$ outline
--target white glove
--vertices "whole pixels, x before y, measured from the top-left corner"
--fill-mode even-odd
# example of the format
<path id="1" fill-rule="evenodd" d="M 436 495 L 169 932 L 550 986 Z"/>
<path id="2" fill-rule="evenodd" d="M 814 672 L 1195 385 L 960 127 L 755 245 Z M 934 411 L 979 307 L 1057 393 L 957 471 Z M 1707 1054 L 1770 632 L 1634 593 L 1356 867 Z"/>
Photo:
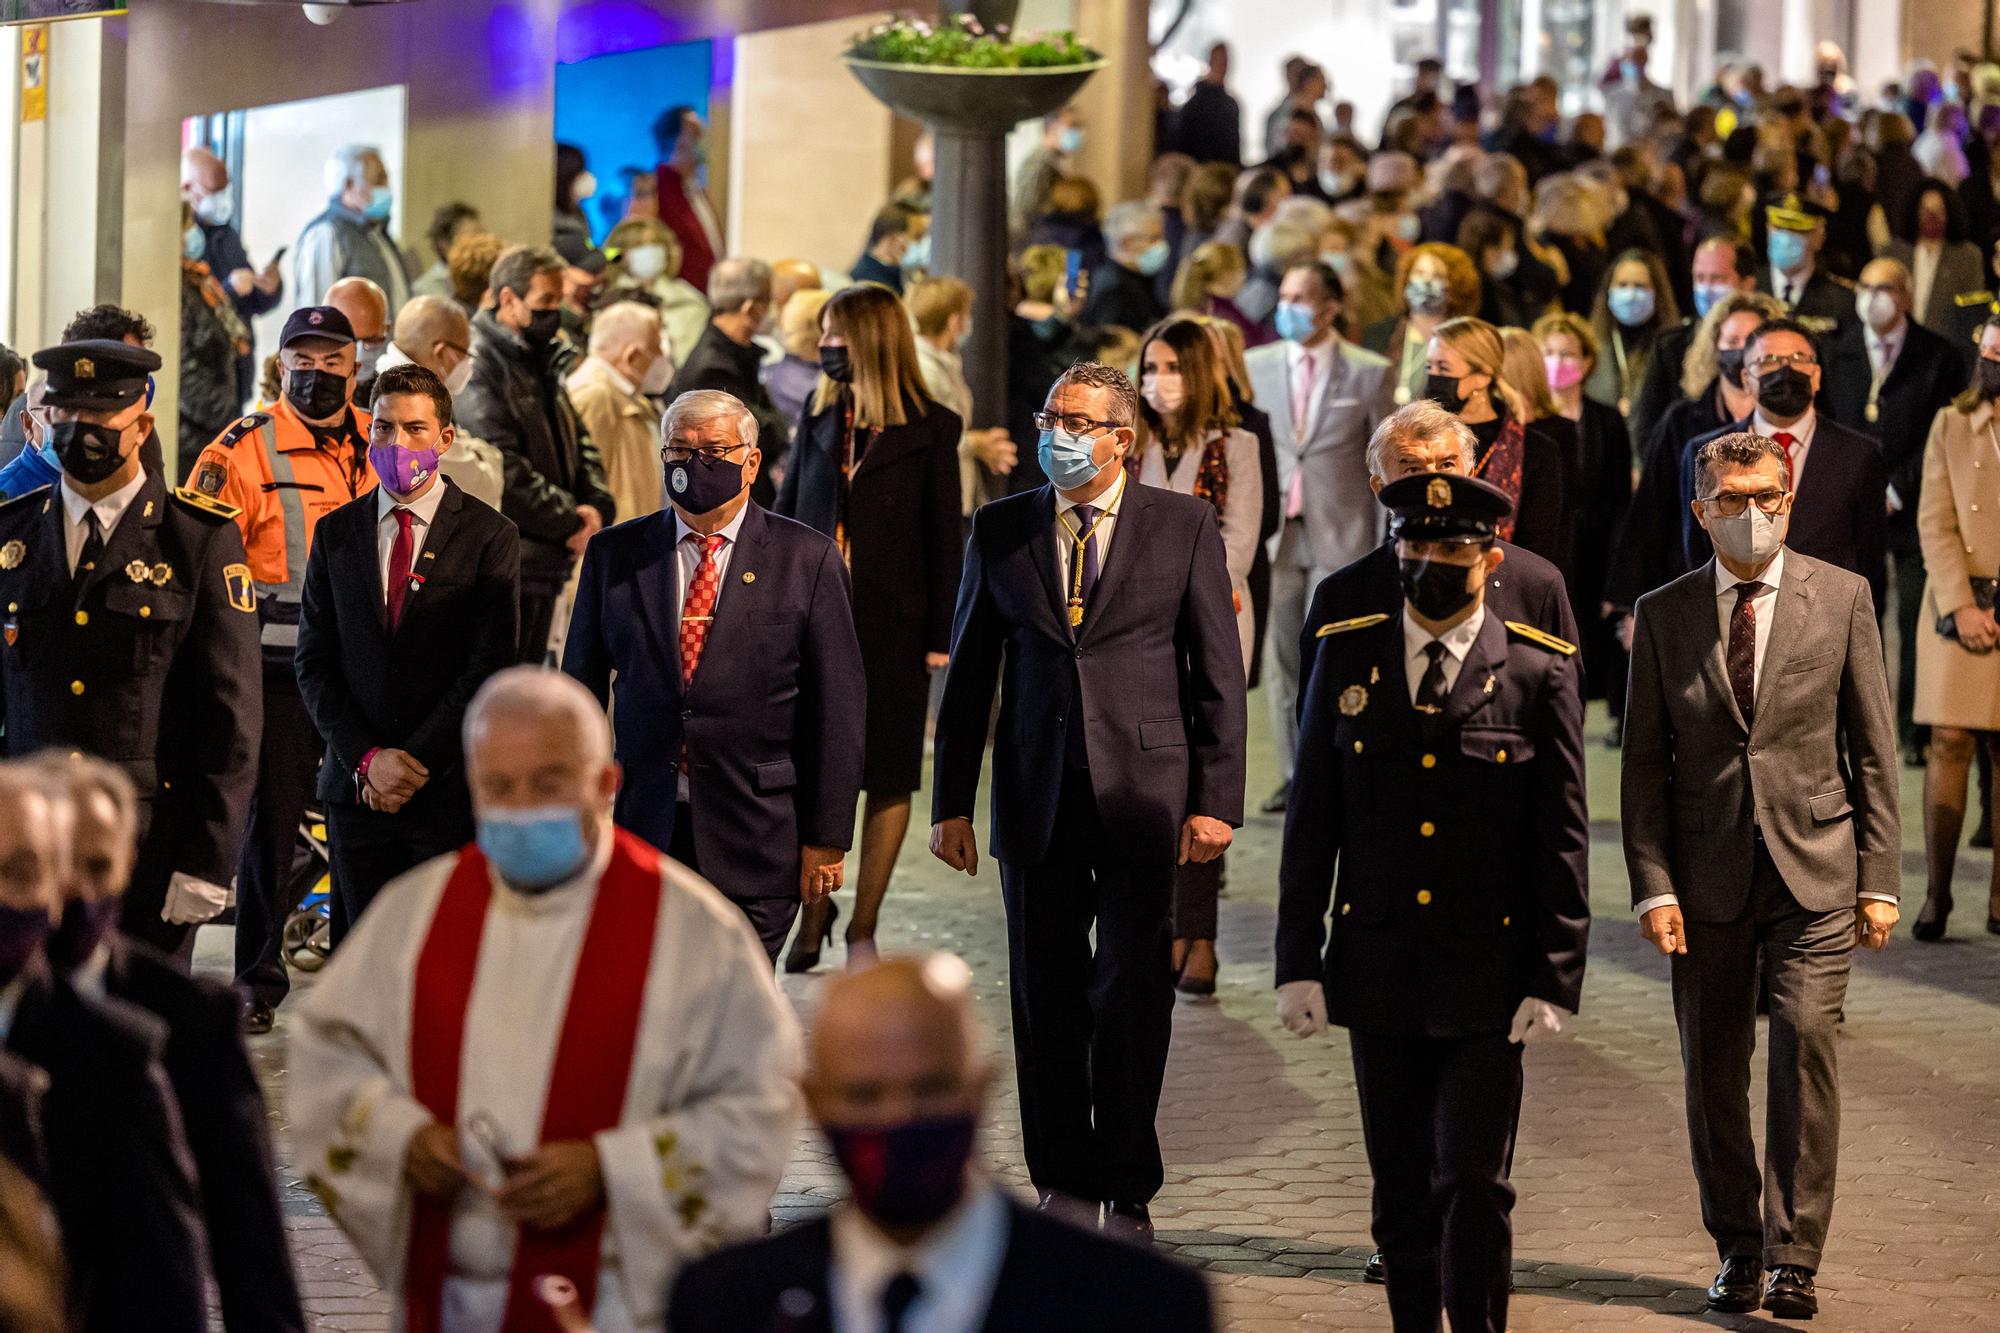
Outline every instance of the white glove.
<path id="1" fill-rule="evenodd" d="M 1564 1011 L 1549 1002 L 1533 997 L 1526 997 L 1519 1005 L 1510 1026 L 1509 1041 L 1518 1044 L 1530 1044 L 1559 1035 L 1564 1031 L 1562 1017 Z"/>
<path id="2" fill-rule="evenodd" d="M 185 872 L 172 873 L 162 906 L 161 918 L 168 923 L 182 925 L 197 925 L 211 920 L 226 908 L 231 897 L 229 888 L 193 876 Z"/>
<path id="3" fill-rule="evenodd" d="M 1328 1029 L 1327 1009 L 1322 983 L 1313 979 L 1282 983 L 1278 988 L 1277 1012 L 1281 1022 L 1287 1030 L 1301 1037 L 1318 1036 Z"/>

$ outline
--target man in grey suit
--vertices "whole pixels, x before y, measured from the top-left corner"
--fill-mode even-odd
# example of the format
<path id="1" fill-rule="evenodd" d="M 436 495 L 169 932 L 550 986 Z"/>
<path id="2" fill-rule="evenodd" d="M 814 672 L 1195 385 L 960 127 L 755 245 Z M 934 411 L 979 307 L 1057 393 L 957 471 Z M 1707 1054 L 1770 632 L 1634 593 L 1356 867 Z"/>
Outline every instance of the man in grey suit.
<path id="1" fill-rule="evenodd" d="M 1783 547 L 1793 496 L 1784 489 L 1784 452 L 1774 440 L 1736 432 L 1703 444 L 1696 457 L 1694 513 L 1715 547 L 1715 559 L 1638 601 L 1623 749 L 1622 816 L 1627 868 L 1643 935 L 1671 959 L 1672 991 L 1683 1051 L 1687 1116 L 1704 1224 L 1716 1242 L 1722 1266 L 1707 1296 L 1713 1311 L 1747 1313 L 1761 1306 L 1779 1317 L 1808 1318 L 1817 1310 L 1814 1282 L 1832 1209 L 1839 1124 L 1835 1039 L 1855 942 L 1880 950 L 1898 917 L 1900 834 L 1894 718 L 1869 586 L 1862 577 Z M 1762 1197 L 1748 1103 L 1760 967 L 1770 998 L 1769 1095 Z"/>
<path id="2" fill-rule="evenodd" d="M 1393 411 L 1394 376 L 1387 359 L 1344 341 L 1336 329 L 1344 294 L 1333 268 L 1315 261 L 1293 265 L 1282 276 L 1274 321 L 1283 341 L 1251 350 L 1246 358 L 1255 398 L 1269 412 L 1278 461 L 1283 525 L 1270 542 L 1271 573 L 1269 649 L 1273 687 L 1267 690 L 1282 785 L 1264 804 L 1265 813 L 1282 812 L 1292 776 L 1298 727 L 1297 700 L 1301 688 L 1299 636 L 1313 591 L 1327 575 L 1365 556 L 1383 540 L 1384 515 L 1369 484 L 1367 444 L 1378 423 Z"/>

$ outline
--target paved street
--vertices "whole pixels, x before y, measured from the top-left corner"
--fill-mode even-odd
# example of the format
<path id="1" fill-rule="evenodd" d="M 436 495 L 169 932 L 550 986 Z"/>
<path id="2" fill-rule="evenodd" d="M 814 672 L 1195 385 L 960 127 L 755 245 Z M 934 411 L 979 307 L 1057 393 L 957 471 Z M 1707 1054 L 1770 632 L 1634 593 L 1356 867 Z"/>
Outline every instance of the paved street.
<path id="1" fill-rule="evenodd" d="M 1254 814 L 1230 858 L 1230 890 L 1223 903 L 1219 1003 L 1180 1007 L 1161 1120 L 1169 1183 L 1153 1207 L 1162 1245 L 1208 1271 L 1227 1327 L 1250 1333 L 1291 1328 L 1388 1330 L 1381 1290 L 1364 1286 L 1369 1182 L 1345 1045 L 1339 1037 L 1304 1043 L 1281 1030 L 1274 1017 L 1269 962 L 1280 820 Z M 1885 954 L 1858 957 L 1840 1046 L 1844 1105 L 1840 1198 L 1820 1287 L 1823 1312 L 1815 1327 L 1872 1332 L 2000 1328 L 2000 1056 L 1994 1040 L 2000 985 L 2000 940 L 1981 930 L 1987 854 L 1964 854 L 1951 944 L 1917 946 L 1905 928 L 1923 894 L 1917 773 L 1904 774 L 1906 924 Z M 1568 1039 L 1531 1051 L 1518 1157 L 1514 1327 L 1535 1333 L 1620 1327 L 1667 1329 L 1694 1321 L 1737 1330 L 1782 1327 L 1771 1320 L 1700 1315 L 1701 1293 L 1716 1258 L 1700 1226 L 1682 1119 L 1679 1064 L 1662 960 L 1643 947 L 1632 924 L 1618 843 L 1616 754 L 1594 743 L 1589 747 L 1596 929 L 1581 1014 Z M 951 877 L 924 852 L 925 819 L 917 818 L 885 912 L 884 948 L 948 948 L 966 956 L 1003 1061 L 1007 1050 L 1006 944 L 992 865 L 972 881 Z M 388 1329 L 385 1303 L 350 1249 L 288 1170 L 286 1201 L 314 1328 Z M 801 1139 L 777 1205 L 781 1221 L 823 1209 L 839 1190 L 827 1152 L 809 1135 Z M 985 1149 L 1010 1182 L 1025 1188 L 1010 1071 L 989 1123 Z M 1252 697 L 1252 807 L 1275 785 L 1261 697 Z M 257 1040 L 284 1151 L 283 1014 L 276 1035 Z M 809 1017 L 824 976 L 786 979 L 787 992 Z M 227 931 L 204 931 L 203 965 L 226 967 Z"/>

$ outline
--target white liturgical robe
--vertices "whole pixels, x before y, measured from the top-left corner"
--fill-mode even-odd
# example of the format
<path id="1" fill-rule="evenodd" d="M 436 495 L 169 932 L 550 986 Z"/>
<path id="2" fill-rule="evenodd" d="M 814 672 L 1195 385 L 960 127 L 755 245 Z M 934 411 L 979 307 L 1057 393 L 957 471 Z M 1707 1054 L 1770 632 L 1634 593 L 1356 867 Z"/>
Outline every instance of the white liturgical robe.
<path id="1" fill-rule="evenodd" d="M 660 1330 L 669 1281 L 682 1265 L 728 1242 L 761 1235 L 799 1123 L 799 1040 L 794 1016 L 741 912 L 692 872 L 662 857 L 660 905 L 620 1125 L 595 1137 L 607 1204 L 594 1322 L 600 1333 Z M 409 1140 L 432 1116 L 411 1094 L 412 992 L 417 963 L 457 856 L 430 860 L 381 891 L 299 1006 L 290 1045 L 292 1131 L 300 1167 L 396 1304 L 399 1330 L 413 1204 L 402 1169 Z M 498 1170 L 481 1144 L 511 1156 L 536 1147 L 576 965 L 611 845 L 605 836 L 586 872 L 541 894 L 519 894 L 496 882 L 484 924 L 465 1017 L 457 1117 L 463 1161 L 474 1178 L 497 1182 Z M 517 1230 L 479 1187 L 462 1189 L 454 1203 L 441 1313 L 443 1333 L 486 1333 L 501 1326 Z"/>

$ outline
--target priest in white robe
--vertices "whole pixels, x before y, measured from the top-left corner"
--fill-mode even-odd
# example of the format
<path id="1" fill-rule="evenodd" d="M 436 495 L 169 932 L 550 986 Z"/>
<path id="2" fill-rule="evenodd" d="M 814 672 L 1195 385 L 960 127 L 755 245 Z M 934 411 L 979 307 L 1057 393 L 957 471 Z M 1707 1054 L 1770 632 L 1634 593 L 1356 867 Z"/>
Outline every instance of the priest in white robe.
<path id="1" fill-rule="evenodd" d="M 611 823 L 618 773 L 605 716 L 585 688 L 558 672 L 522 667 L 499 673 L 478 694 L 465 717 L 466 763 L 479 828 L 476 847 L 431 861 L 385 886 L 305 997 L 292 1030 L 290 1111 L 298 1165 L 396 1303 L 397 1327 L 410 1333 L 523 1333 L 555 1327 L 532 1291 L 536 1277 L 554 1273 L 574 1283 L 599 1333 L 660 1330 L 669 1281 L 684 1264 L 728 1241 L 761 1234 L 799 1123 L 799 1043 L 794 1018 L 743 915 L 699 878 Z"/>

